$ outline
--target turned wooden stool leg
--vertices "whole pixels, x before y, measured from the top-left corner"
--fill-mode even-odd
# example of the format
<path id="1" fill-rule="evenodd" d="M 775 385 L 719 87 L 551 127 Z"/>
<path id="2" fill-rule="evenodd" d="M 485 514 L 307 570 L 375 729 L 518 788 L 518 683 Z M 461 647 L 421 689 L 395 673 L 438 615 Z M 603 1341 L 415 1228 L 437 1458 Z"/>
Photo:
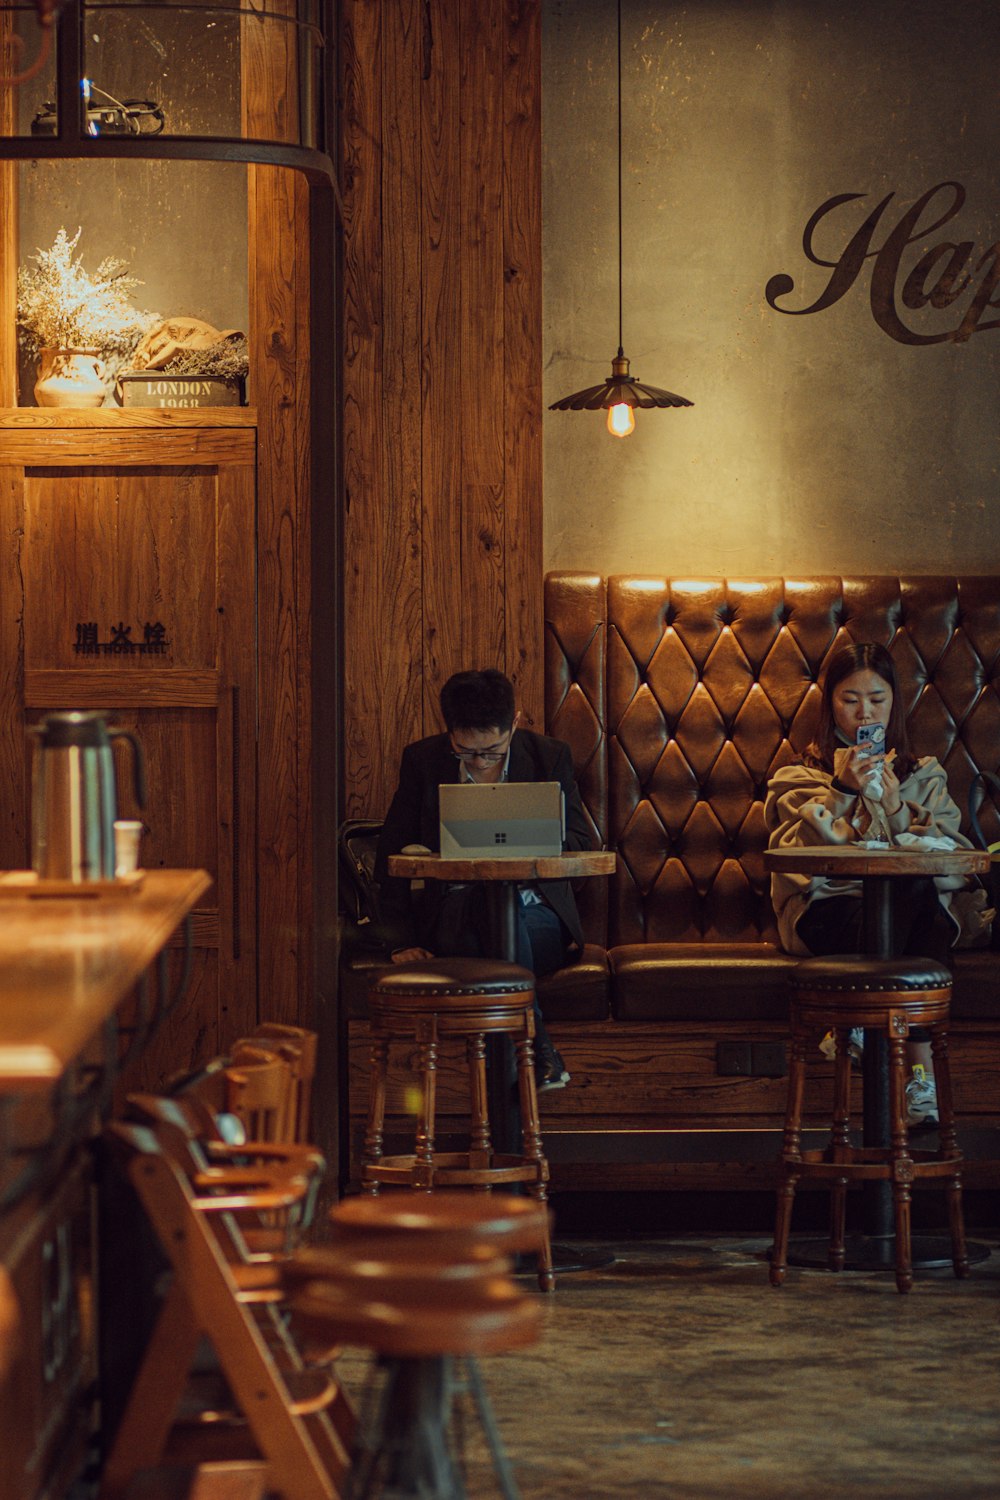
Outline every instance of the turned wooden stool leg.
<path id="1" fill-rule="evenodd" d="M 437 1037 L 436 1015 L 420 1017 L 417 1024 L 418 1063 L 421 1079 L 421 1103 L 416 1126 L 415 1159 L 412 1177 L 412 1186 L 432 1191 L 434 1181 L 434 1146 L 436 1111 Z"/>
<path id="2" fill-rule="evenodd" d="M 906 1114 L 906 1036 L 908 1029 L 905 1017 L 891 1017 L 889 1042 L 891 1147 L 890 1151 L 896 1246 L 895 1260 L 897 1289 L 903 1293 L 910 1291 L 913 1283 L 911 1244 L 911 1185 L 913 1178 L 913 1161 L 910 1155 Z"/>
<path id="3" fill-rule="evenodd" d="M 492 1151 L 487 1086 L 485 1033 L 478 1032 L 468 1038 L 467 1042 L 470 1106 L 470 1166 L 474 1168 L 489 1168 Z M 477 1190 L 488 1191 L 488 1186 Z"/>
<path id="4" fill-rule="evenodd" d="M 959 1279 L 969 1275 L 969 1265 L 965 1237 L 960 1156 L 957 1142 L 947 1029 L 943 1026 L 933 1026 L 931 1030 L 931 1046 L 939 1112 L 939 1151 L 943 1158 L 953 1158 L 955 1162 L 953 1175 L 949 1179 L 946 1187 L 954 1273 Z"/>
<path id="5" fill-rule="evenodd" d="M 839 1027 L 836 1031 L 836 1047 L 833 1118 L 831 1133 L 831 1158 L 834 1163 L 846 1160 L 850 1147 L 850 1107 L 851 1061 L 848 1049 L 849 1029 Z M 831 1184 L 830 1233 L 828 1262 L 830 1270 L 843 1271 L 845 1262 L 845 1245 L 847 1177 L 836 1177 Z"/>
<path id="6" fill-rule="evenodd" d="M 525 1030 L 515 1041 L 519 1098 L 522 1118 L 521 1151 L 523 1158 L 535 1165 L 537 1175 L 529 1190 L 541 1206 L 547 1201 L 547 1162 L 543 1154 L 535 1077 L 533 1044 L 534 1018 L 530 1010 L 525 1016 Z M 555 1287 L 550 1236 L 547 1225 L 538 1254 L 538 1278 L 541 1291 L 552 1292 Z"/>
<path id="7" fill-rule="evenodd" d="M 797 1016 L 793 1015 L 789 1059 L 789 1075 L 782 1160 L 782 1178 L 777 1195 L 775 1231 L 769 1272 L 771 1285 L 782 1286 L 787 1268 L 787 1252 L 792 1211 L 801 1158 L 801 1116 L 804 1087 L 806 1046 L 807 1038 Z"/>
<path id="8" fill-rule="evenodd" d="M 384 1121 L 389 1045 L 388 1037 L 374 1030 L 371 1037 L 370 1056 L 369 1108 L 363 1148 L 362 1179 L 363 1190 L 374 1197 L 380 1191 L 378 1182 L 365 1178 L 365 1168 L 369 1165 L 377 1165 L 382 1158 L 384 1137 Z"/>

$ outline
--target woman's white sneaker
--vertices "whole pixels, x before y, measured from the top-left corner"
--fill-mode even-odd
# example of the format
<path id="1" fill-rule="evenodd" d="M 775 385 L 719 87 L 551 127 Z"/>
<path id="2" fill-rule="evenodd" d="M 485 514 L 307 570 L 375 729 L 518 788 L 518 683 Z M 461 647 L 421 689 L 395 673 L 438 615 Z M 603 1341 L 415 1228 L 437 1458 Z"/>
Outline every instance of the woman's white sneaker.
<path id="1" fill-rule="evenodd" d="M 933 1077 L 927 1074 L 923 1064 L 915 1064 L 912 1069 L 911 1077 L 906 1085 L 907 1122 L 910 1126 L 925 1125 L 937 1125 L 939 1121 L 937 1102 L 936 1084 Z"/>

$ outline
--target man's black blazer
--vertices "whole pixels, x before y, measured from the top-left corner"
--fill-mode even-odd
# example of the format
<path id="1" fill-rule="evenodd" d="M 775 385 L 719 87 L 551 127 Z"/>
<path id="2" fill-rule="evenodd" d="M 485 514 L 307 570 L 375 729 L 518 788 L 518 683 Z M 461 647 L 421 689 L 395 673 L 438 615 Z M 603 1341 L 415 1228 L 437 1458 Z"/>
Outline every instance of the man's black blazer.
<path id="1" fill-rule="evenodd" d="M 448 734 L 438 734 L 408 745 L 403 752 L 398 786 L 384 822 L 374 872 L 380 887 L 383 917 L 395 947 L 430 946 L 424 939 L 432 929 L 446 887 L 444 882 L 426 881 L 422 906 L 418 910 L 411 901 L 409 881 L 388 876 L 387 859 L 409 844 L 422 844 L 436 853 L 439 848 L 439 785 L 460 780 L 460 764 L 452 750 Z M 507 780 L 519 782 L 558 781 L 565 793 L 566 826 L 565 851 L 589 850 L 593 845 L 574 776 L 570 751 L 563 742 L 519 728 L 512 737 Z M 539 894 L 560 917 L 572 942 L 582 946 L 583 935 L 577 908 L 569 880 L 538 881 Z"/>

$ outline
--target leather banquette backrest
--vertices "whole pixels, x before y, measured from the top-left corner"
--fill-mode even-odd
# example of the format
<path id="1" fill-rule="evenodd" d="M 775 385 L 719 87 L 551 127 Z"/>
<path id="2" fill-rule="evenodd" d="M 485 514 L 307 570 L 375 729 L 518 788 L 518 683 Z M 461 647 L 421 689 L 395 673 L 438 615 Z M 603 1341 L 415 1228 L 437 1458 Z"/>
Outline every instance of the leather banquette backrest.
<path id="1" fill-rule="evenodd" d="M 562 572 L 545 580 L 546 720 L 548 732 L 570 743 L 596 843 L 618 851 L 617 875 L 610 881 L 588 881 L 580 897 L 589 941 L 609 947 L 639 943 L 775 943 L 776 933 L 762 857 L 766 842 L 762 805 L 768 779 L 779 766 L 800 757 L 813 735 L 823 666 L 831 652 L 847 642 L 877 641 L 889 647 L 897 666 L 914 750 L 940 758 L 963 816 L 976 772 L 1000 766 L 1000 576 L 763 578 L 732 580 L 602 576 Z M 988 796 L 979 811 L 985 833 L 1000 838 L 1000 816 Z"/>

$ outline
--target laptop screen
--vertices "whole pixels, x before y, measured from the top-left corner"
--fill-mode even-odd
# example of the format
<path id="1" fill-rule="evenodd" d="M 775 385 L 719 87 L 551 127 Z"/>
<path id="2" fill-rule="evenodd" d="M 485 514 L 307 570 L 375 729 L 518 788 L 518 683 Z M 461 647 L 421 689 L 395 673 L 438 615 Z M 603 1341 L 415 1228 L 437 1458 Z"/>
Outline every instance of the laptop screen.
<path id="1" fill-rule="evenodd" d="M 440 785 L 440 849 L 442 856 L 512 858 L 557 855 L 562 852 L 565 820 L 563 791 L 559 782 L 501 782 L 497 783 L 448 783 Z"/>

